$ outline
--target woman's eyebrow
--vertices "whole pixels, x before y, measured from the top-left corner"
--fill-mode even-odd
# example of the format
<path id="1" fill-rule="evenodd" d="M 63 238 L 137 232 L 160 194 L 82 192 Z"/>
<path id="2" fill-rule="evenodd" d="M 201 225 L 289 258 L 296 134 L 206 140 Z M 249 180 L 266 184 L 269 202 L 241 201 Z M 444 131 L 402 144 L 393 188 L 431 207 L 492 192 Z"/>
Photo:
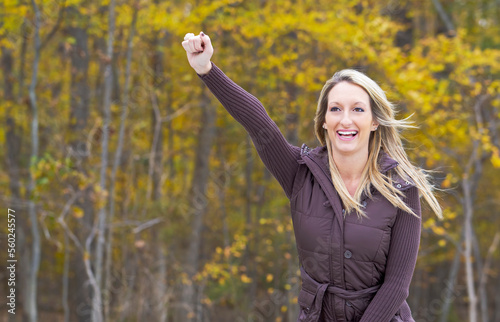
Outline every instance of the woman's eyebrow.
<path id="1" fill-rule="evenodd" d="M 329 101 L 328 106 L 335 105 L 343 105 L 342 103 L 334 101 L 331 102 L 330 103 Z M 366 105 L 366 103 L 359 101 L 355 102 L 353 105 L 361 104 Z"/>

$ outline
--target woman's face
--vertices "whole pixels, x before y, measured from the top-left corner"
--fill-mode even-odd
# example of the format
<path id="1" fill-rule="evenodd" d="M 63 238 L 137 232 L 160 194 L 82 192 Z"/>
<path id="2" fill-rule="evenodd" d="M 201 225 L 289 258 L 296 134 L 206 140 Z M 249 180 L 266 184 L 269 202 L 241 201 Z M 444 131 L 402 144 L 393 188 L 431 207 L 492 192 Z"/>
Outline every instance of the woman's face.
<path id="1" fill-rule="evenodd" d="M 378 124 L 373 118 L 370 103 L 370 98 L 367 92 L 360 86 L 345 81 L 339 83 L 332 88 L 328 95 L 328 105 L 325 117 L 325 126 L 332 144 L 333 154 L 349 156 L 354 155 L 364 156 L 362 155 L 368 152 L 370 133 L 377 128 Z"/>

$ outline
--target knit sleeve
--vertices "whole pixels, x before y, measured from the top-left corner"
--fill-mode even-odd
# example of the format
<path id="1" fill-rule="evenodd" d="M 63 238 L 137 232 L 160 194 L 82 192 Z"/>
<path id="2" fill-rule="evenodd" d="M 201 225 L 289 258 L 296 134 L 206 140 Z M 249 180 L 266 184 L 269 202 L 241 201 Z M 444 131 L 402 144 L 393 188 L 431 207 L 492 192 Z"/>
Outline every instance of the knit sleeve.
<path id="1" fill-rule="evenodd" d="M 228 77 L 212 62 L 212 69 L 206 74 L 198 76 L 206 85 L 233 118 L 241 124 L 249 134 L 257 151 L 259 156 L 266 167 L 281 185 L 288 198 L 291 198 L 294 179 L 299 165 L 297 161 L 300 155 L 300 148 L 292 145 L 288 143 L 276 124 L 270 117 L 264 107 L 258 99 L 246 91 L 234 82 Z"/>
<path id="2" fill-rule="evenodd" d="M 361 322 L 386 322 L 391 320 L 408 296 L 410 284 L 416 263 L 420 241 L 421 227 L 421 212 L 419 195 L 417 187 L 412 187 L 406 191 L 406 196 L 405 200 L 407 204 L 420 218 L 400 210 L 399 211 L 392 228 L 390 246 L 388 255 L 384 280 L 380 288 L 362 316 Z M 410 315 L 404 321 L 412 320 Z"/>

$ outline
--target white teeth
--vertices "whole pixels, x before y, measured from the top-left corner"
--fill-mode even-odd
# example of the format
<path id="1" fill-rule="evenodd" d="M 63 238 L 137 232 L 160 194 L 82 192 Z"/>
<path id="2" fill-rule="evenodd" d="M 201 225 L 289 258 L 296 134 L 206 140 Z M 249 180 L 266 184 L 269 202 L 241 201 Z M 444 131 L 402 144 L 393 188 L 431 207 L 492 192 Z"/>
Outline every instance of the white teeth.
<path id="1" fill-rule="evenodd" d="M 339 131 L 337 132 L 341 135 L 353 135 L 357 134 L 357 131 Z"/>

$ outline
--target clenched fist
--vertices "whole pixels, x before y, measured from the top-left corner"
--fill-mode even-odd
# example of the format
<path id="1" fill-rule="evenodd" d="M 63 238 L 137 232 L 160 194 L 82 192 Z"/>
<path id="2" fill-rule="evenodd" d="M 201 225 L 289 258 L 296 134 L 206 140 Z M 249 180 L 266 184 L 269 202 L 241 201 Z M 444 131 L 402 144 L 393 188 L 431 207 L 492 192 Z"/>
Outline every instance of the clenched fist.
<path id="1" fill-rule="evenodd" d="M 182 45 L 186 51 L 188 60 L 191 67 L 200 75 L 207 74 L 211 68 L 211 64 L 210 60 L 213 54 L 214 50 L 211 43 L 210 38 L 201 31 L 200 34 L 196 36 L 193 34 L 186 34 L 185 39 L 182 43 Z"/>

